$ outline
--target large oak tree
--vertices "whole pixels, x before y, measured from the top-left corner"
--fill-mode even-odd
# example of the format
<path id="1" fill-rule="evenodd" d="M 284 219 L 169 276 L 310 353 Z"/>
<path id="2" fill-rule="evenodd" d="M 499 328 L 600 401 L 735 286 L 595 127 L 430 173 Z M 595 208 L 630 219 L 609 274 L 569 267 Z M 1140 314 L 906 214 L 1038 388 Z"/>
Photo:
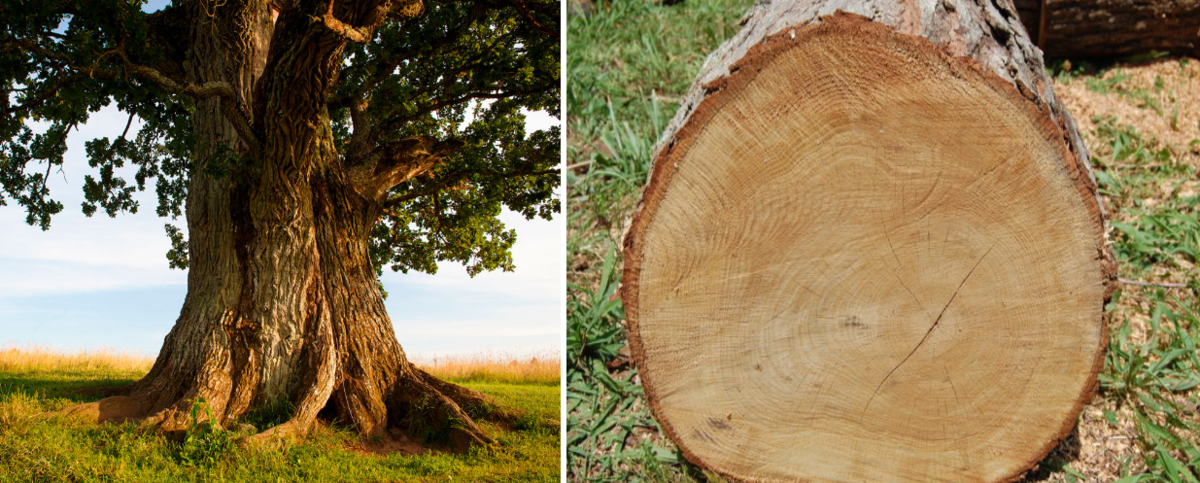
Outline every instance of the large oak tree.
<path id="1" fill-rule="evenodd" d="M 157 189 L 159 216 L 186 218 L 187 234 L 169 224 L 171 266 L 188 269 L 188 292 L 177 321 L 149 374 L 113 396 L 69 411 L 100 420 L 142 418 L 168 432 L 185 428 L 192 403 L 203 397 L 217 424 L 227 425 L 257 408 L 290 408 L 290 419 L 255 436 L 256 440 L 305 434 L 320 412 L 373 436 L 392 428 L 448 435 L 456 445 L 490 442 L 471 417 L 514 418 L 514 412 L 495 405 L 486 395 L 436 379 L 408 362 L 385 310 L 378 275 L 383 268 L 435 272 L 438 261 L 460 261 L 470 273 L 513 268 L 510 251 L 516 235 L 497 219 L 504 206 L 527 217 L 550 218 L 558 209 L 559 128 L 525 134 L 524 112 L 541 110 L 559 116 L 559 2 L 530 0 L 179 0 L 158 12 L 145 14 L 137 0 L 8 0 L 0 5 L 0 205 L 14 202 L 27 210 L 27 222 L 46 228 L 63 206 L 49 194 L 45 181 L 63 162 L 66 138 L 95 111 L 114 104 L 130 117 L 122 136 L 88 141 L 88 162 L 96 171 L 84 179 L 85 214 L 137 212 L 136 190 Z"/>

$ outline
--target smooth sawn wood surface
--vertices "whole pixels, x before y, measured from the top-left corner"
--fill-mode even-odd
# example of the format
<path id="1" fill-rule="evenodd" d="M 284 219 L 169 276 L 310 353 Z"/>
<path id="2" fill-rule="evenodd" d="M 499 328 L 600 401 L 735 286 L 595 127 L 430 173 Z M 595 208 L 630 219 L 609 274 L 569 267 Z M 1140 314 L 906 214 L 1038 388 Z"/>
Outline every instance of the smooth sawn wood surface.
<path id="1" fill-rule="evenodd" d="M 660 149 L 651 181 L 627 239 L 623 295 L 630 324 L 630 341 L 654 414 L 692 462 L 743 481 L 1006 481 L 1033 466 L 1068 432 L 1095 383 L 1104 345 L 1103 307 L 1112 277 L 1094 193 L 1060 124 L 1009 83 L 968 60 L 950 56 L 929 42 L 857 16 L 841 14 L 761 39 L 720 80 L 712 81 Z"/>

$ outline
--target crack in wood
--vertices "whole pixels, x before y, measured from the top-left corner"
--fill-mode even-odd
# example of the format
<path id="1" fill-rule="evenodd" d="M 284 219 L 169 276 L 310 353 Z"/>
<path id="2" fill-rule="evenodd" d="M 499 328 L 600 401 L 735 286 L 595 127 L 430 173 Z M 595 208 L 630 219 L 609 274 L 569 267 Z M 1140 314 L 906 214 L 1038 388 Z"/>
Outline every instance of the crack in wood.
<path id="1" fill-rule="evenodd" d="M 903 365 L 907 362 L 928 339 L 962 288 L 970 277 L 995 246 L 993 244 L 981 257 L 968 272 L 958 286 L 942 310 L 916 346 L 895 366 L 888 373 L 878 385 L 864 407 L 863 414 L 864 416 L 873 400 L 887 380 Z"/>
<path id="2" fill-rule="evenodd" d="M 893 275 L 907 292 L 911 295 L 913 299 L 918 305 L 921 310 L 928 316 L 932 316 L 923 305 L 923 304 L 915 294 L 903 281 L 899 274 L 892 270 Z"/>

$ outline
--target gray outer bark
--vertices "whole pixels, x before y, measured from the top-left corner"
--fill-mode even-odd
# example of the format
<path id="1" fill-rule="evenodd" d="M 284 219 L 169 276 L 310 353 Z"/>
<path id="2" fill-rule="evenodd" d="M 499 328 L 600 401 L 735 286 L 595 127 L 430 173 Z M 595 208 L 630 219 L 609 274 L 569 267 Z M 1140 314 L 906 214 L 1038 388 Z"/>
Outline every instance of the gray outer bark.
<path id="1" fill-rule="evenodd" d="M 1047 58 L 1079 58 L 1114 57 L 1162 51 L 1180 55 L 1200 56 L 1200 0 L 1015 0 L 1016 7 L 1024 24 Z"/>
<path id="2" fill-rule="evenodd" d="M 258 391 L 263 355 L 248 350 L 249 325 L 238 303 L 248 284 L 245 275 L 246 254 L 237 252 L 249 236 L 237 218 L 237 193 L 230 179 L 208 177 L 199 169 L 189 182 L 186 212 L 189 229 L 189 289 L 177 323 L 167 337 L 153 370 L 130 391 L 145 409 L 156 414 L 150 418 L 169 430 L 186 427 L 190 399 L 203 396 L 214 414 L 241 414 L 249 408 Z M 182 64 L 188 81 L 197 84 L 213 81 L 229 81 L 243 107 L 252 99 L 252 89 L 265 64 L 267 44 L 273 28 L 267 10 L 261 5 L 239 4 L 212 17 L 194 12 L 187 30 L 192 34 L 192 46 Z M 207 159 L 220 150 L 245 153 L 245 147 L 232 125 L 222 116 L 220 99 L 214 97 L 198 102 L 193 122 L 197 142 L 196 159 Z M 229 25 L 240 23 L 255 25 L 250 38 L 226 39 L 217 34 Z M 193 3 L 189 8 L 198 10 L 203 7 Z"/>

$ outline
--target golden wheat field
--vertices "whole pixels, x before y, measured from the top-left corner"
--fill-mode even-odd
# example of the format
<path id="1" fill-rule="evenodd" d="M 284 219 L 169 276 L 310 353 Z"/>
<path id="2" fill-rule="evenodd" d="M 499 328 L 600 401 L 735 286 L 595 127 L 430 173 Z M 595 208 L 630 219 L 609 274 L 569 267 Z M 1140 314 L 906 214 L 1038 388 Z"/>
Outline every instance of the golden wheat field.
<path id="1" fill-rule="evenodd" d="M 18 372 L 103 369 L 119 371 L 149 371 L 155 359 L 139 352 L 117 350 L 105 348 L 93 350 L 78 349 L 74 350 L 64 350 L 47 346 L 33 345 L 18 346 L 11 343 L 0 347 L 0 372 Z"/>
<path id="2" fill-rule="evenodd" d="M 500 351 L 485 350 L 463 355 L 454 355 L 430 357 L 418 356 L 413 358 L 415 365 L 441 378 L 455 380 L 487 380 L 510 383 L 536 382 L 547 383 L 560 381 L 561 357 L 557 350 L 545 350 L 528 353 L 515 353 Z"/>
<path id="3" fill-rule="evenodd" d="M 510 383 L 552 383 L 560 380 L 561 356 L 554 350 L 517 353 L 485 350 L 461 355 L 417 356 L 412 359 L 417 366 L 441 378 L 455 380 L 481 380 Z M 0 372 L 18 372 L 107 369 L 105 370 L 146 372 L 153 366 L 154 358 L 140 352 L 119 350 L 104 348 L 91 350 L 81 349 L 63 349 L 38 345 L 19 346 L 11 343 L 0 347 Z"/>

